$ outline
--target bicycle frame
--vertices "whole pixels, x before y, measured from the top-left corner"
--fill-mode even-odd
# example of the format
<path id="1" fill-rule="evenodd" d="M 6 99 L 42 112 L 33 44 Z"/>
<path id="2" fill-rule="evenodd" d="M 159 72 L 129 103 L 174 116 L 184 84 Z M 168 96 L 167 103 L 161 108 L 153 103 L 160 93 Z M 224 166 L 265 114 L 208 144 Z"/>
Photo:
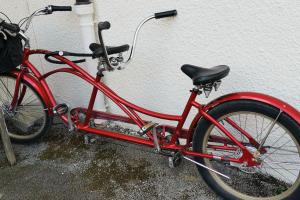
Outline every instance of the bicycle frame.
<path id="1" fill-rule="evenodd" d="M 77 130 L 112 138 L 122 140 L 151 147 L 155 147 L 151 131 L 147 133 L 148 138 L 137 137 L 90 127 L 89 124 L 91 117 L 102 119 L 119 121 L 136 125 L 141 128 L 148 123 L 141 118 L 137 113 L 142 113 L 146 115 L 165 120 L 175 121 L 178 123 L 176 127 L 165 125 L 160 125 L 163 131 L 168 130 L 173 132 L 170 143 L 163 140 L 163 135 L 159 135 L 159 140 L 160 148 L 164 150 L 180 151 L 183 155 L 201 157 L 239 163 L 247 161 L 249 165 L 255 165 L 252 155 L 244 145 L 238 140 L 215 119 L 208 114 L 208 111 L 219 104 L 228 101 L 239 99 L 247 99 L 265 102 L 281 110 L 291 116 L 296 122 L 300 124 L 300 115 L 298 111 L 286 103 L 272 97 L 263 94 L 244 92 L 246 93 L 235 93 L 221 97 L 205 106 L 195 101 L 199 91 L 191 90 L 191 94 L 181 115 L 172 115 L 160 113 L 145 109 L 129 102 L 119 96 L 101 81 L 102 75 L 98 73 L 95 78 L 73 62 L 62 56 L 56 55 L 53 57 L 67 64 L 70 68 L 62 68 L 51 71 L 42 75 L 29 60 L 29 56 L 35 54 L 46 54 L 51 52 L 45 50 L 32 50 L 25 48 L 21 70 L 15 70 L 12 74 L 17 77 L 16 86 L 15 91 L 19 91 L 20 83 L 23 78 L 32 85 L 38 92 L 46 103 L 48 108 L 49 115 L 53 115 L 53 109 L 57 103 L 45 79 L 56 73 L 69 73 L 79 77 L 93 86 L 93 90 L 89 102 L 88 108 L 76 108 L 86 112 L 86 118 L 83 123 L 78 120 L 72 119 Z M 211 145 L 210 147 L 216 149 L 236 150 L 239 148 L 243 151 L 243 155 L 240 159 L 229 158 L 196 152 L 190 150 L 194 130 L 199 120 L 207 120 L 211 122 L 221 130 L 230 140 L 222 137 L 209 138 L 214 141 L 221 141 L 225 145 Z M 97 92 L 100 91 L 117 105 L 127 116 L 124 116 L 93 110 Z M 255 146 L 259 146 L 259 144 L 250 134 L 243 130 L 235 123 L 229 119 L 226 119 L 231 126 L 238 130 Z M 183 126 L 192 107 L 198 109 L 198 114 L 196 115 L 188 129 L 183 129 Z M 22 88 L 20 96 L 18 98 L 18 92 L 15 92 L 11 107 L 14 107 L 17 103 L 21 101 L 27 89 Z M 179 138 L 187 139 L 185 145 L 176 144 Z M 60 116 L 64 122 L 69 123 L 66 115 Z M 236 147 L 227 146 L 227 144 L 235 144 Z"/>

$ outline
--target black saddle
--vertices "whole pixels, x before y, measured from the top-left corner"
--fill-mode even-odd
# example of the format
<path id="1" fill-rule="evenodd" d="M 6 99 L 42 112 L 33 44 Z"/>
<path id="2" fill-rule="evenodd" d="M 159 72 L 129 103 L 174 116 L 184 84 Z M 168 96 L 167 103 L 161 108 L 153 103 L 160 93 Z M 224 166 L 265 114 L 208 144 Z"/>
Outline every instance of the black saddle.
<path id="1" fill-rule="evenodd" d="M 229 74 L 230 69 L 229 67 L 225 65 L 221 65 L 210 68 L 204 68 L 196 66 L 186 64 L 181 67 L 181 70 L 188 76 L 193 80 L 193 84 L 196 85 L 201 85 L 214 82 L 220 80 L 225 77 Z"/>
<path id="2" fill-rule="evenodd" d="M 107 53 L 108 55 L 115 54 L 123 52 L 128 51 L 129 47 L 129 45 L 125 44 L 127 45 L 115 46 L 106 46 Z M 104 50 L 101 44 L 93 43 L 89 46 L 90 49 L 93 53 L 93 58 L 98 58 L 104 56 Z"/>

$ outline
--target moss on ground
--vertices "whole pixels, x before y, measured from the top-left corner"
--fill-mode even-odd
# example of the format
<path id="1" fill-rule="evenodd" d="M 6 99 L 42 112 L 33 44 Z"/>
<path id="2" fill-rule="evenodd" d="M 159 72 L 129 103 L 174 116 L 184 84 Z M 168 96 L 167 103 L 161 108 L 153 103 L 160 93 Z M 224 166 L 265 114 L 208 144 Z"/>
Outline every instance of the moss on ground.
<path id="1" fill-rule="evenodd" d="M 144 160 L 140 160 L 129 163 L 125 157 L 119 153 L 114 149 L 105 149 L 97 152 L 94 159 L 83 173 L 82 176 L 90 179 L 90 183 L 87 189 L 95 191 L 100 189 L 107 199 L 108 198 L 115 196 L 115 189 L 121 188 L 124 190 L 128 190 L 128 184 L 131 182 L 137 183 L 146 181 L 155 176 L 146 168 L 151 164 Z M 148 188 L 150 193 L 153 193 L 153 188 Z"/>
<path id="2" fill-rule="evenodd" d="M 51 160 L 60 159 L 67 160 L 72 158 L 77 154 L 79 149 L 80 150 L 86 149 L 89 147 L 88 146 L 84 144 L 83 136 L 77 135 L 73 135 L 69 137 L 67 137 L 61 134 L 58 134 L 50 136 L 47 139 L 48 148 L 42 152 L 39 157 L 39 159 L 44 160 Z"/>

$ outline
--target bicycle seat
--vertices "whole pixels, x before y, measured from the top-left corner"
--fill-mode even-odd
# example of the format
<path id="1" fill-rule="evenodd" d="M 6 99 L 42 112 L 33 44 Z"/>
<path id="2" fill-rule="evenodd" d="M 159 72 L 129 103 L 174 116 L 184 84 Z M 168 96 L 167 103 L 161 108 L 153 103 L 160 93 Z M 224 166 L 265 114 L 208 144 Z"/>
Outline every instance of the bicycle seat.
<path id="1" fill-rule="evenodd" d="M 196 66 L 186 64 L 181 67 L 181 69 L 182 71 L 193 80 L 193 84 L 196 85 L 201 85 L 214 82 L 220 80 L 225 77 L 229 74 L 230 69 L 229 67 L 225 65 L 221 65 L 210 68 L 204 68 Z"/>
<path id="2" fill-rule="evenodd" d="M 123 52 L 128 51 L 129 47 L 129 45 L 125 44 L 127 45 L 115 46 L 106 46 L 107 53 L 108 55 L 115 54 Z M 89 46 L 90 49 L 93 53 L 93 58 L 98 58 L 104 56 L 104 50 L 101 44 L 93 43 Z"/>

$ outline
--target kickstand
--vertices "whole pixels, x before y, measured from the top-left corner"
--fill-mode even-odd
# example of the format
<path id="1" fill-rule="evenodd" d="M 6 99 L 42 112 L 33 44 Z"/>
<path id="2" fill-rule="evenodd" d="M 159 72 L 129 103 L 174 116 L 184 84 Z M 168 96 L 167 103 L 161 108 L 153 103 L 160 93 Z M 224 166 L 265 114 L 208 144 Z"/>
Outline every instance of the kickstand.
<path id="1" fill-rule="evenodd" d="M 17 164 L 16 163 L 16 159 L 12 146 L 8 133 L 8 130 L 5 122 L 3 110 L 0 107 L 0 132 L 6 156 L 10 164 L 11 165 Z"/>

